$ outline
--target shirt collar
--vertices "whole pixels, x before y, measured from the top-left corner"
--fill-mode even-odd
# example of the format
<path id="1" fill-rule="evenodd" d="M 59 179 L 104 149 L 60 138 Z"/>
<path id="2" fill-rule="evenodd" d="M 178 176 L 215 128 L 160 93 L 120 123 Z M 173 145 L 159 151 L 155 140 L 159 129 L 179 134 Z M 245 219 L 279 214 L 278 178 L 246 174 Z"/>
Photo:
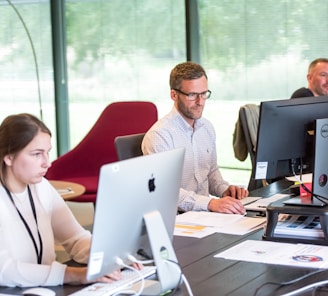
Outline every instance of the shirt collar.
<path id="1" fill-rule="evenodd" d="M 195 120 L 194 128 L 193 129 L 190 125 L 183 117 L 176 108 L 174 105 L 171 112 L 173 116 L 174 116 L 177 123 L 181 128 L 187 131 L 191 131 L 190 130 L 194 131 L 198 129 L 205 124 L 202 117 L 198 119 Z"/>

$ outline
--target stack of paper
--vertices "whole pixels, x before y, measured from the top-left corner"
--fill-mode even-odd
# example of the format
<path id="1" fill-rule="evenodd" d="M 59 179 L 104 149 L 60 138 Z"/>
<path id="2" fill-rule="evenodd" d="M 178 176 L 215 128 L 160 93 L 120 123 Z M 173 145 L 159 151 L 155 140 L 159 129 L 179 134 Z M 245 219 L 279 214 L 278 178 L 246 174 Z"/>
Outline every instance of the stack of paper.
<path id="1" fill-rule="evenodd" d="M 243 235 L 254 230 L 259 228 L 266 222 L 266 218 L 260 217 L 246 217 L 242 215 L 230 214 L 225 214 L 210 212 L 201 211 L 199 212 L 191 211 L 180 215 L 177 215 L 176 220 L 174 235 L 183 236 L 187 236 L 196 237 L 200 238 L 216 232 L 221 233 L 235 234 L 239 235 Z"/>
<path id="2" fill-rule="evenodd" d="M 285 215 L 283 219 L 280 219 L 275 228 L 274 233 L 275 234 L 293 237 L 293 236 L 298 237 L 303 236 L 315 238 L 323 238 L 324 236 L 319 217 L 311 215 L 310 216 L 294 215 Z"/>

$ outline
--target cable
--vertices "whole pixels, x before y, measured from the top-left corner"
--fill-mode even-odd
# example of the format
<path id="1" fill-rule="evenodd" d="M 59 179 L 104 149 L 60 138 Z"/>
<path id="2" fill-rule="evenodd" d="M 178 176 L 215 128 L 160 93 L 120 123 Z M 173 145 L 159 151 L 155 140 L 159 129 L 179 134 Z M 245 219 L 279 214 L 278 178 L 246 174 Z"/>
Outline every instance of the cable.
<path id="1" fill-rule="evenodd" d="M 279 295 L 282 296 L 290 296 L 299 294 L 308 290 L 312 290 L 310 289 L 315 288 L 321 287 L 327 285 L 328 285 L 328 280 L 324 280 L 326 281 L 315 282 L 317 283 L 310 284 L 306 286 L 293 291 L 289 292 L 285 294 Z"/>
<path id="2" fill-rule="evenodd" d="M 176 267 L 178 268 L 178 272 L 180 273 L 179 279 L 176 285 L 173 290 L 172 289 L 171 295 L 174 295 L 177 291 L 182 281 L 183 277 L 182 270 L 179 264 L 179 263 L 169 259 L 165 259 L 164 262 L 171 264 L 172 264 Z"/>
<path id="3" fill-rule="evenodd" d="M 144 264 L 150 264 L 154 263 L 154 260 L 153 259 L 147 260 L 139 260 L 132 255 L 130 253 L 127 257 L 129 260 L 135 263 Z"/>
<path id="4" fill-rule="evenodd" d="M 178 267 L 178 272 L 179 270 L 180 276 L 178 282 L 176 286 L 172 291 L 170 295 L 174 295 L 182 282 L 185 284 L 189 296 L 193 296 L 193 293 L 190 286 L 188 281 L 187 280 L 187 279 L 181 271 L 182 270 L 178 262 L 176 262 L 172 260 L 166 259 L 165 262 L 169 263 L 174 264 L 174 266 Z M 136 259 L 133 255 L 129 254 L 127 257 L 129 260 L 135 263 L 139 263 L 144 264 L 154 263 L 154 260 L 140 260 Z M 118 264 L 122 265 L 122 264 L 121 260 Z"/>
<path id="5" fill-rule="evenodd" d="M 138 255 L 145 258 L 149 260 L 153 260 L 153 258 L 143 249 L 139 249 L 137 252 Z"/>
<path id="6" fill-rule="evenodd" d="M 139 289 L 140 290 L 136 292 L 132 290 L 122 290 L 118 292 L 113 294 L 112 296 L 116 296 L 122 294 L 131 294 L 135 296 L 140 296 L 144 289 L 145 285 L 145 280 L 141 272 L 137 269 L 125 264 L 121 258 L 116 258 L 116 263 L 121 266 L 123 267 L 131 270 L 138 273 L 140 278 L 141 284 Z"/>
<path id="7" fill-rule="evenodd" d="M 190 286 L 188 281 L 187 280 L 187 279 L 182 272 L 182 270 L 178 262 L 176 262 L 172 260 L 166 259 L 165 262 L 170 263 L 179 268 L 180 276 L 177 284 L 175 288 L 172 290 L 171 295 L 174 295 L 177 291 L 181 283 L 184 282 L 185 285 L 189 296 L 193 296 L 193 293 Z"/>
<path id="8" fill-rule="evenodd" d="M 40 119 L 43 120 L 42 107 L 42 103 L 40 86 L 39 71 L 37 57 L 34 45 L 30 34 L 25 22 L 23 18 L 16 7 L 14 6 L 10 0 L 6 0 L 8 3 L 13 9 L 17 15 L 23 26 L 27 35 L 32 50 L 35 66 L 36 75 L 37 79 L 37 85 L 39 102 L 40 114 Z"/>
<path id="9" fill-rule="evenodd" d="M 295 166 L 296 162 L 295 159 L 293 159 L 291 164 L 292 172 L 296 180 L 300 185 L 307 193 L 311 194 L 312 197 L 316 198 L 320 201 L 324 203 L 326 205 L 328 205 L 328 198 L 318 195 L 314 193 L 313 192 L 313 191 L 308 189 L 305 185 L 302 180 L 302 168 L 301 169 L 300 172 L 300 177 L 299 179 L 295 171 Z M 301 161 L 301 167 L 302 167 L 302 160 Z"/>
<path id="10" fill-rule="evenodd" d="M 262 288 L 266 286 L 266 285 L 270 285 L 285 286 L 293 284 L 298 282 L 313 275 L 318 274 L 327 270 L 320 269 L 316 269 L 315 271 L 309 273 L 295 279 L 285 282 L 267 282 L 258 287 L 255 291 L 253 295 L 254 296 L 256 296 Z M 279 288 L 278 286 L 277 289 Z"/>
<path id="11" fill-rule="evenodd" d="M 188 292 L 188 295 L 192 296 L 193 294 L 193 293 L 190 286 L 188 281 L 187 280 L 187 279 L 184 274 L 182 274 L 182 278 Z"/>

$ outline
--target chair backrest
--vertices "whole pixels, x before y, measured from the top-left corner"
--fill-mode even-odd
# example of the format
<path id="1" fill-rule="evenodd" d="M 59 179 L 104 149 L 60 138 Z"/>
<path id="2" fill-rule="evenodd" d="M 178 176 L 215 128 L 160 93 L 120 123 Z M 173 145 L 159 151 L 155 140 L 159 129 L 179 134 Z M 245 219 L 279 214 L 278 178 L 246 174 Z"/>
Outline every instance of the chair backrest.
<path id="1" fill-rule="evenodd" d="M 116 137 L 114 143 L 115 141 L 115 146 L 118 158 L 118 160 L 123 160 L 143 155 L 141 147 L 141 144 L 144 137 L 145 133 L 138 133 L 140 134 L 136 134 L 121 136 Z"/>
<path id="2" fill-rule="evenodd" d="M 252 168 L 251 174 L 248 186 L 248 190 L 253 190 L 264 186 L 262 180 L 255 180 L 254 178 L 255 174 L 256 148 L 257 133 L 259 116 L 259 106 L 252 104 L 246 104 L 248 105 L 241 106 L 239 112 L 239 118 L 242 130 L 243 130 L 244 138 L 248 153 L 250 157 Z"/>
<path id="3" fill-rule="evenodd" d="M 244 135 L 247 148 L 252 163 L 252 167 L 255 163 L 255 156 L 256 140 L 252 139 L 252 137 L 249 126 L 250 124 L 250 119 L 247 115 L 247 113 L 246 106 L 241 106 L 239 111 L 239 115 L 241 126 L 243 130 Z M 254 129 L 255 137 L 257 134 L 257 130 L 258 122 L 257 125 Z M 257 116 L 257 122 L 258 120 L 258 114 Z"/>
<path id="4" fill-rule="evenodd" d="M 138 101 L 124 101 L 122 102 L 116 102 L 112 103 L 105 108 L 92 128 L 77 146 L 65 154 L 57 158 L 49 169 L 47 175 L 47 179 L 70 179 L 73 177 L 92 176 L 98 176 L 100 168 L 103 164 L 110 163 L 118 160 L 114 143 L 114 139 L 118 136 L 140 133 L 144 133 L 158 120 L 158 114 L 156 105 L 152 102 Z"/>

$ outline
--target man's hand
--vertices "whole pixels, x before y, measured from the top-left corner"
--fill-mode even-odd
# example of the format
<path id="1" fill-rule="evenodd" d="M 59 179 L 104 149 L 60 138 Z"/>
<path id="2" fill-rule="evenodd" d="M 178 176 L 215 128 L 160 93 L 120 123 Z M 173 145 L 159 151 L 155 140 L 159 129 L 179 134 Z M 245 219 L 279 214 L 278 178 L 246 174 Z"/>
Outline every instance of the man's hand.
<path id="1" fill-rule="evenodd" d="M 230 196 L 226 196 L 218 199 L 214 198 L 209 202 L 208 209 L 209 211 L 222 213 L 231 214 L 240 214 L 244 215 L 246 212 L 245 208 L 239 200 L 231 197 Z"/>
<path id="2" fill-rule="evenodd" d="M 247 189 L 233 185 L 230 185 L 223 193 L 222 197 L 229 196 L 236 199 L 242 199 L 248 196 L 249 193 Z"/>

